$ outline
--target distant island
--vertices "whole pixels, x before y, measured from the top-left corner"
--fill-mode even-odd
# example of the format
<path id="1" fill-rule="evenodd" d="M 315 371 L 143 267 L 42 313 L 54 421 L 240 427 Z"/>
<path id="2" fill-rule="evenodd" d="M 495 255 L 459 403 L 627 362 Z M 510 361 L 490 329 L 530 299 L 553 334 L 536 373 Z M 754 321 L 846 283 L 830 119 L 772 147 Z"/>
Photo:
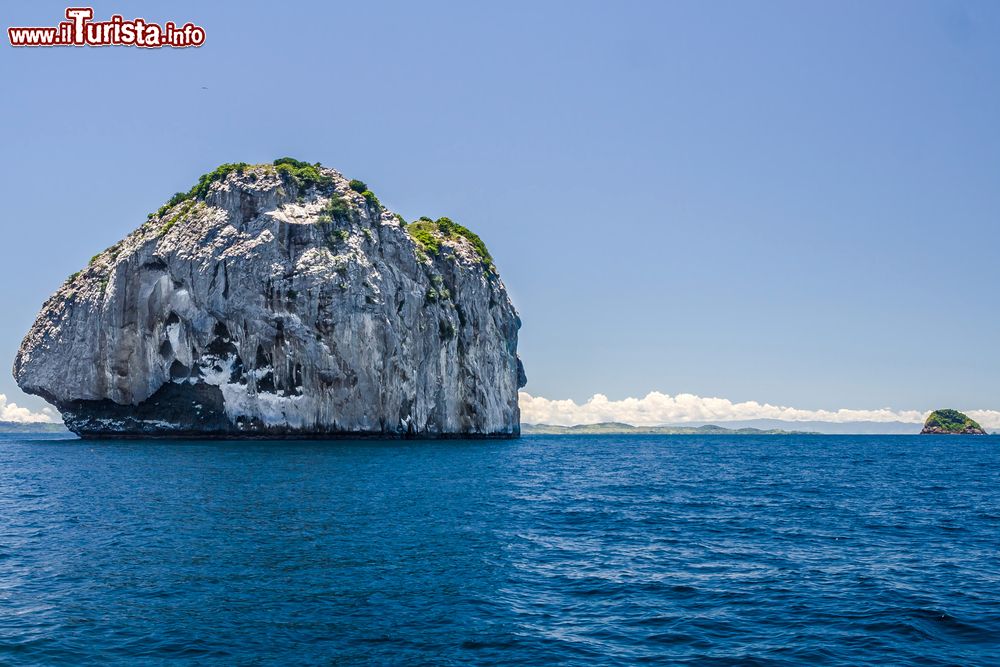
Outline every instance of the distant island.
<path id="1" fill-rule="evenodd" d="M 611 422 L 565 426 L 542 424 L 521 424 L 521 432 L 525 435 L 603 434 L 658 435 L 779 435 L 813 435 L 817 433 L 808 431 L 793 431 L 777 429 L 739 428 L 727 428 L 715 425 L 707 425 L 687 427 L 679 426 L 636 426 L 624 423 Z"/>
<path id="2" fill-rule="evenodd" d="M 979 435 L 986 435 L 985 430 L 975 421 L 963 413 L 953 409 L 943 409 L 932 412 L 925 422 L 921 434 Z"/>

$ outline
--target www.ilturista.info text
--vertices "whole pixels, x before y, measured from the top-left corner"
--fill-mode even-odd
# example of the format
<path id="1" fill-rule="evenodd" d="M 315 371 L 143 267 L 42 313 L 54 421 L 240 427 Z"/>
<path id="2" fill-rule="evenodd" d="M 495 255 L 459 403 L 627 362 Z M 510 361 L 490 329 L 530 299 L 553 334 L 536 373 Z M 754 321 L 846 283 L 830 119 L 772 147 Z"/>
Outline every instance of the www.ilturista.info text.
<path id="1" fill-rule="evenodd" d="M 171 47 L 180 48 L 201 46 L 205 41 L 205 29 L 189 22 L 179 27 L 173 22 L 166 22 L 163 26 L 138 18 L 126 20 L 120 15 L 114 15 L 107 21 L 93 22 L 93 9 L 88 7 L 66 8 L 65 14 L 66 20 L 53 27 L 8 27 L 8 36 L 12 46 L 134 46 L 148 48 Z"/>

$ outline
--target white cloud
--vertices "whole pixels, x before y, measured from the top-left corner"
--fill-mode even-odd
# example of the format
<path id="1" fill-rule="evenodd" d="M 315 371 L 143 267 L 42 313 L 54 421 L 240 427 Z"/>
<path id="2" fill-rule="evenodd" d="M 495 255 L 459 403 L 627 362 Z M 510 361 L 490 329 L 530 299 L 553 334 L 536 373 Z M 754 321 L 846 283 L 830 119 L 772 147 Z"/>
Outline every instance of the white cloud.
<path id="1" fill-rule="evenodd" d="M 760 419 L 774 419 L 791 421 L 855 422 L 860 421 L 922 423 L 930 411 L 881 409 L 865 410 L 849 409 L 827 410 L 808 410 L 751 401 L 735 403 L 727 399 L 702 397 L 690 394 L 669 395 L 654 391 L 641 398 L 628 398 L 614 402 L 602 394 L 596 394 L 582 405 L 570 400 L 554 400 L 533 396 L 525 392 L 520 392 L 521 422 L 526 423 L 568 425 L 607 422 L 621 422 L 641 426 L 695 422 L 721 422 Z M 1000 428 L 1000 411 L 986 410 L 974 410 L 965 412 L 985 428 Z"/>
<path id="2" fill-rule="evenodd" d="M 969 410 L 964 412 L 972 419 L 976 421 L 986 430 L 990 430 L 995 429 L 1000 431 L 1000 411 L 988 410 Z"/>
<path id="3" fill-rule="evenodd" d="M 54 421 L 52 409 L 47 407 L 40 412 L 34 412 L 26 408 L 23 408 L 12 402 L 8 403 L 6 395 L 0 393 L 0 421 L 27 423 L 52 422 Z"/>

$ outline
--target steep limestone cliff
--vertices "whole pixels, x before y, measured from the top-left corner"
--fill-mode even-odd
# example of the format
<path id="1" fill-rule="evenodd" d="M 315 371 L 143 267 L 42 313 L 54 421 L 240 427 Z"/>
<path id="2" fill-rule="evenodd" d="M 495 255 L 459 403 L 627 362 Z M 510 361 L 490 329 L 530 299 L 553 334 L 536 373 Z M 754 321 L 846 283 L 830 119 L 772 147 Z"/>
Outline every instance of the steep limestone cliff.
<path id="1" fill-rule="evenodd" d="M 94 258 L 87 268 L 71 277 L 46 303 L 15 357 L 14 377 L 21 388 L 56 405 L 69 428 L 83 436 L 185 436 L 240 437 L 370 435 L 386 437 L 518 436 L 517 390 L 526 381 L 516 350 L 520 321 L 484 245 L 474 233 L 446 219 L 407 224 L 384 208 L 365 186 L 325 167 L 283 158 L 272 165 L 226 165 L 203 177 L 190 193 L 178 194 L 131 235 Z"/>

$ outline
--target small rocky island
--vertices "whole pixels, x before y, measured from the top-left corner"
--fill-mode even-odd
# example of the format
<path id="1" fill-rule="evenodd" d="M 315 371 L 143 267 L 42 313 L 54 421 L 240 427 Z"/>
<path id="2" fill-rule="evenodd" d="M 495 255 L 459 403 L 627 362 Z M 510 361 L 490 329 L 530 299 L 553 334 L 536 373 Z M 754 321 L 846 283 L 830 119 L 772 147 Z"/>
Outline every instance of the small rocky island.
<path id="1" fill-rule="evenodd" d="M 973 435 L 985 435 L 986 433 L 978 423 L 959 411 L 952 409 L 943 409 L 932 412 L 925 421 L 921 434 L 950 434 Z"/>
<path id="2" fill-rule="evenodd" d="M 174 196 L 131 235 L 95 256 L 87 267 L 71 276 L 44 305 L 15 358 L 14 376 L 20 388 L 58 407 L 68 428 L 83 437 L 518 437 L 519 428 L 518 388 L 527 381 L 517 353 L 518 317 L 484 243 L 476 234 L 447 218 L 407 221 L 386 209 L 367 185 L 321 165 L 283 158 L 267 165 L 226 164 L 203 176 L 191 190 Z"/>

